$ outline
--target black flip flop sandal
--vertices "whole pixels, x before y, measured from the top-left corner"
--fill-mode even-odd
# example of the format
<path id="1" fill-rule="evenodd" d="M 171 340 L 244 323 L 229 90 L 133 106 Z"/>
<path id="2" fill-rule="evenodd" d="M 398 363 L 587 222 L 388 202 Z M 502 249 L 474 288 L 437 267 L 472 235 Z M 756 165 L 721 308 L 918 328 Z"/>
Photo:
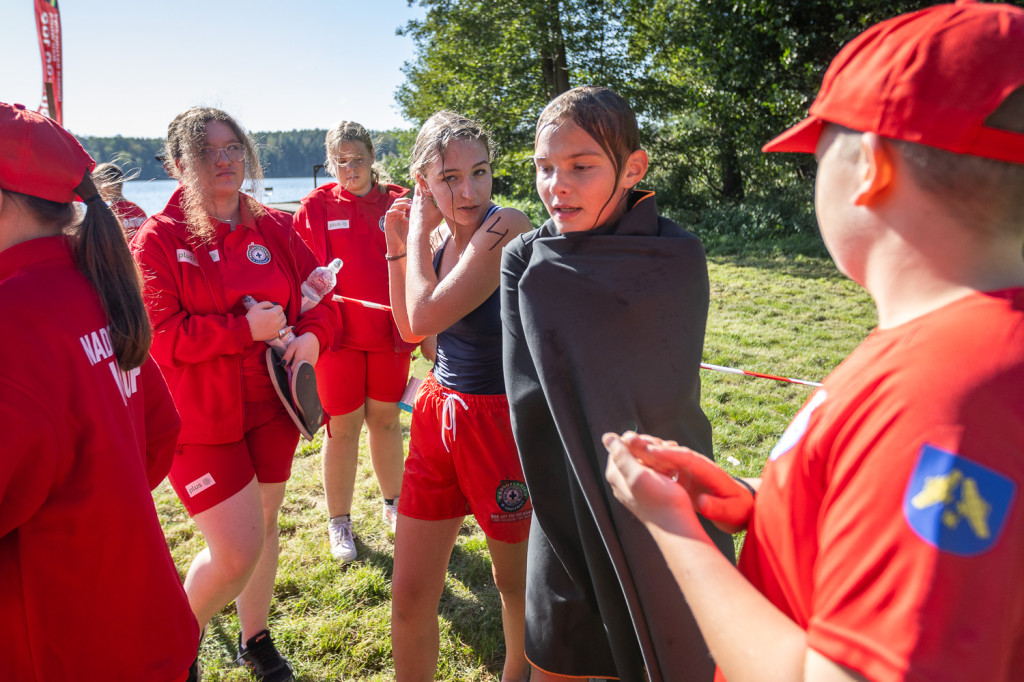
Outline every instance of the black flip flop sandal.
<path id="1" fill-rule="evenodd" d="M 323 422 L 323 411 L 317 392 L 315 372 L 313 366 L 307 362 L 299 362 L 294 372 L 281 363 L 271 347 L 266 350 L 266 364 L 276 392 L 290 418 L 307 441 L 312 441 L 315 433 Z"/>

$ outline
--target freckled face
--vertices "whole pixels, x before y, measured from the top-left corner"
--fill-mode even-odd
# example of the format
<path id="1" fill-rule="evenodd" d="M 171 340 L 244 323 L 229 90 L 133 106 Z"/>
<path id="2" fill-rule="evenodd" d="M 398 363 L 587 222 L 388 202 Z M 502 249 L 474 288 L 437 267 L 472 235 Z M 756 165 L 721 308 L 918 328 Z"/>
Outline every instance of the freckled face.
<path id="1" fill-rule="evenodd" d="M 545 126 L 538 135 L 535 148 L 536 184 L 537 192 L 553 220 L 560 233 L 587 231 L 618 220 L 625 211 L 625 192 L 621 190 L 612 161 L 594 138 L 572 121 L 563 121 Z"/>
<path id="2" fill-rule="evenodd" d="M 424 172 L 426 184 L 443 217 L 447 220 L 462 225 L 480 226 L 490 205 L 493 176 L 486 147 L 481 141 L 457 139 L 450 142 L 442 157 L 429 164 Z"/>

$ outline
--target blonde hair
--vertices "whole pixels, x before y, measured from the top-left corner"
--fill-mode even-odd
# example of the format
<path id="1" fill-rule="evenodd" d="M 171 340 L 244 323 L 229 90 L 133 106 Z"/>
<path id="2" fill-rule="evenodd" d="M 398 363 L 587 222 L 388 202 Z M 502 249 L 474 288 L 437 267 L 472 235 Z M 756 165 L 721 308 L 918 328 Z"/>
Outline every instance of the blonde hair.
<path id="1" fill-rule="evenodd" d="M 261 191 L 263 175 L 256 146 L 246 132 L 232 117 L 222 110 L 206 107 L 193 107 L 176 116 L 169 125 L 164 154 L 169 162 L 164 167 L 172 177 L 181 183 L 183 190 L 183 210 L 190 233 L 204 240 L 212 238 L 215 228 L 209 218 L 206 207 L 208 197 L 204 170 L 206 166 L 203 156 L 203 148 L 206 142 L 206 123 L 216 120 L 228 125 L 245 149 L 245 178 L 249 180 L 255 195 Z M 267 213 L 260 203 L 251 197 L 246 197 L 247 207 L 254 216 L 261 216 Z"/>
<path id="2" fill-rule="evenodd" d="M 386 185 L 392 181 L 387 173 L 375 159 L 375 146 L 369 132 L 359 123 L 348 121 L 340 121 L 336 126 L 328 131 L 325 137 L 325 167 L 328 173 L 337 179 L 340 175 L 335 156 L 342 142 L 360 142 L 364 144 L 373 160 L 370 170 L 371 176 L 371 185 L 376 187 L 383 195 L 388 193 Z"/>

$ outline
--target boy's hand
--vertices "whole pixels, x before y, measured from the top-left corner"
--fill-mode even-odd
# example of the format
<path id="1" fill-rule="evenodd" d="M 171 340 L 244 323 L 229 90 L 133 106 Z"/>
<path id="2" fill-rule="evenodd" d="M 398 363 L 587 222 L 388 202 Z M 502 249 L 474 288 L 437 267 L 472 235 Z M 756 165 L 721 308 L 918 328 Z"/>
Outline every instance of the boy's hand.
<path id="1" fill-rule="evenodd" d="M 659 515 L 657 507 L 670 507 L 678 510 L 681 503 L 680 493 L 690 502 L 691 506 L 725 532 L 733 533 L 746 527 L 753 509 L 754 498 L 749 488 L 738 482 L 709 459 L 690 449 L 652 437 L 629 432 L 621 436 L 606 434 L 603 440 L 610 453 L 607 476 L 617 497 L 642 519 L 654 521 Z M 644 470 L 660 479 L 657 483 L 643 474 Z"/>

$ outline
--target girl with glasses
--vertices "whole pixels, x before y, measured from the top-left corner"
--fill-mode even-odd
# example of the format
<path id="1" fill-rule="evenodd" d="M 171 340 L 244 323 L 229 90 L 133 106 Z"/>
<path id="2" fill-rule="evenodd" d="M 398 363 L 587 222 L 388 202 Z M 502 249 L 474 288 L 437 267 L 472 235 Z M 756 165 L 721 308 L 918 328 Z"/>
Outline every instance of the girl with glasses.
<path id="1" fill-rule="evenodd" d="M 153 352 L 165 375 L 184 423 L 169 479 L 208 545 L 193 559 L 184 584 L 197 620 L 204 628 L 212 616 L 234 599 L 240 623 L 239 659 L 259 679 L 274 682 L 293 679 L 290 664 L 279 654 L 268 632 L 268 616 L 278 562 L 278 518 L 299 433 L 279 400 L 268 373 L 266 342 L 295 335 L 280 361 L 295 367 L 304 362 L 315 364 L 320 353 L 330 345 L 337 322 L 334 304 L 324 301 L 301 315 L 301 284 L 318 264 L 292 228 L 290 215 L 266 207 L 239 191 L 246 176 L 258 184 L 262 176 L 254 145 L 240 126 L 223 110 L 194 107 L 177 116 L 169 126 L 166 148 L 169 169 L 180 184 L 165 209 L 145 222 L 132 244 L 145 278 L 146 303 L 154 333 Z M 243 300 L 250 296 L 258 303 L 247 308 Z"/>

